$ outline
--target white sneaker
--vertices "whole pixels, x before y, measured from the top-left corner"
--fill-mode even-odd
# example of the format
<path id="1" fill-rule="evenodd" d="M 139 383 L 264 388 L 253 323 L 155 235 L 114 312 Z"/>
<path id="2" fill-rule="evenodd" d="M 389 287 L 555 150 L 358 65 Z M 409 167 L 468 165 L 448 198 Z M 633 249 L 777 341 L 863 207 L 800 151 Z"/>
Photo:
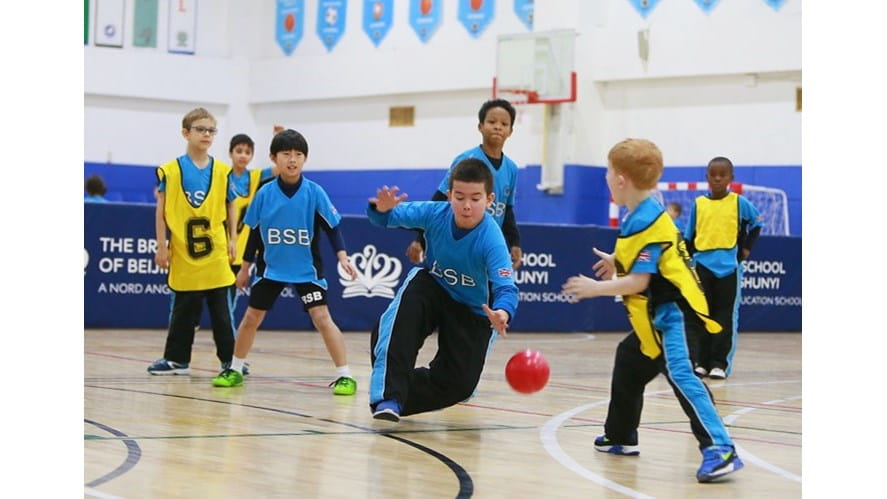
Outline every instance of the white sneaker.
<path id="1" fill-rule="evenodd" d="M 724 370 L 718 367 L 713 367 L 709 373 L 709 377 L 713 379 L 726 379 L 727 376 Z"/>
<path id="2" fill-rule="evenodd" d="M 695 366 L 694 372 L 697 376 L 702 377 L 706 377 L 709 373 L 709 372 L 705 367 L 701 366 L 697 366 L 696 368 Z"/>

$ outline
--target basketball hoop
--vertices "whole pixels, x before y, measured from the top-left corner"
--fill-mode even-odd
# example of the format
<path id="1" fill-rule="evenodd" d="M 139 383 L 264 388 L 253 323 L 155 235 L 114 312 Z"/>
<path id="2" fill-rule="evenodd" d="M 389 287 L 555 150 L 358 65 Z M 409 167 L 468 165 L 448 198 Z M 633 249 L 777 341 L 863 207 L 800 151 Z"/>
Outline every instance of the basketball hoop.
<path id="1" fill-rule="evenodd" d="M 495 99 L 499 98 L 507 100 L 513 105 L 534 104 L 538 103 L 538 93 L 533 90 L 513 88 L 508 88 L 498 89 L 496 85 L 496 78 L 493 79 L 493 98 Z"/>
<path id="2" fill-rule="evenodd" d="M 503 88 L 498 88 L 498 78 L 494 76 L 492 86 L 492 94 L 494 99 L 501 98 L 507 100 L 514 105 L 531 104 L 558 104 L 576 101 L 577 79 L 576 72 L 572 71 L 570 73 L 569 94 L 561 97 L 540 97 L 538 91 L 526 88 L 513 88 L 509 87 Z"/>

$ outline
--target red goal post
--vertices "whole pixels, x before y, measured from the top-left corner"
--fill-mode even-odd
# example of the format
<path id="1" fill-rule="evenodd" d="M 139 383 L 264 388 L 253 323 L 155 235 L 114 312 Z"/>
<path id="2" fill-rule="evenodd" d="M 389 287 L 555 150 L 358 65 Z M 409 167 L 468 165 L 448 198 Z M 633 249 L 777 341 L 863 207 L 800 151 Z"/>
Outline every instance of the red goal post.
<path id="1" fill-rule="evenodd" d="M 768 235 L 790 235 L 788 201 L 784 190 L 775 188 L 732 182 L 730 186 L 730 190 L 747 198 L 758 210 L 762 216 L 764 225 L 761 234 Z M 697 197 L 709 191 L 708 182 L 659 182 L 653 195 L 664 205 L 673 201 L 682 205 L 682 213 L 681 220 L 686 221 L 692 204 Z M 619 220 L 625 215 L 625 207 L 621 208 L 613 203 L 611 198 L 609 210 L 609 226 L 614 227 L 619 226 Z"/>

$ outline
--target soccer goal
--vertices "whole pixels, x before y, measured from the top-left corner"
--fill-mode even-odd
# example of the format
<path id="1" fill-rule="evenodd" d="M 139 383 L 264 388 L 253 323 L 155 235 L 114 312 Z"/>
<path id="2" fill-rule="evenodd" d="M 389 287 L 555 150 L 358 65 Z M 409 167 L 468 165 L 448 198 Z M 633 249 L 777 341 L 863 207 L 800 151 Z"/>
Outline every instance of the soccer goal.
<path id="1" fill-rule="evenodd" d="M 780 189 L 734 182 L 730 184 L 731 191 L 744 196 L 756 207 L 762 216 L 764 225 L 761 235 L 790 235 L 788 203 L 785 191 Z M 696 198 L 708 192 L 708 182 L 660 182 L 654 192 L 654 196 L 664 205 L 671 202 L 678 202 L 682 208 L 682 213 L 679 221 L 685 225 L 688 220 L 690 210 Z M 616 227 L 626 212 L 625 207 L 619 207 L 610 202 L 610 225 Z"/>

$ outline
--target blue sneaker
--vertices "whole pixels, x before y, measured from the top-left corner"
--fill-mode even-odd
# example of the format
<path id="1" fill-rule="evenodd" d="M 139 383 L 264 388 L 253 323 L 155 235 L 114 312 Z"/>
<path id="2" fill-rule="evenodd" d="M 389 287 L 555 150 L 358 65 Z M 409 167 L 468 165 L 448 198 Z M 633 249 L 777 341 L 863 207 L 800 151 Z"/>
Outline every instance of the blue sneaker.
<path id="1" fill-rule="evenodd" d="M 189 363 L 178 363 L 162 358 L 152 363 L 147 369 L 148 372 L 153 375 L 186 375 L 190 374 Z"/>
<path id="2" fill-rule="evenodd" d="M 622 444 L 616 444 L 609 439 L 605 434 L 595 439 L 594 444 L 595 449 L 601 452 L 609 453 L 617 455 L 634 456 L 639 455 L 639 447 L 636 443 L 632 445 Z"/>
<path id="3" fill-rule="evenodd" d="M 736 453 L 734 447 L 730 446 L 711 446 L 703 449 L 703 461 L 696 475 L 698 481 L 703 483 L 713 481 L 730 473 L 740 470 L 744 465 Z"/>
<path id="4" fill-rule="evenodd" d="M 249 368 L 249 364 L 248 362 L 244 362 L 244 363 L 241 375 L 245 376 L 250 374 Z M 223 371 L 227 370 L 231 368 L 231 363 L 230 361 L 228 362 L 222 362 L 221 365 L 221 371 Z"/>
<path id="5" fill-rule="evenodd" d="M 373 412 L 373 418 L 376 419 L 394 422 L 399 422 L 400 418 L 401 406 L 397 401 L 391 400 L 383 400 L 377 404 Z"/>

